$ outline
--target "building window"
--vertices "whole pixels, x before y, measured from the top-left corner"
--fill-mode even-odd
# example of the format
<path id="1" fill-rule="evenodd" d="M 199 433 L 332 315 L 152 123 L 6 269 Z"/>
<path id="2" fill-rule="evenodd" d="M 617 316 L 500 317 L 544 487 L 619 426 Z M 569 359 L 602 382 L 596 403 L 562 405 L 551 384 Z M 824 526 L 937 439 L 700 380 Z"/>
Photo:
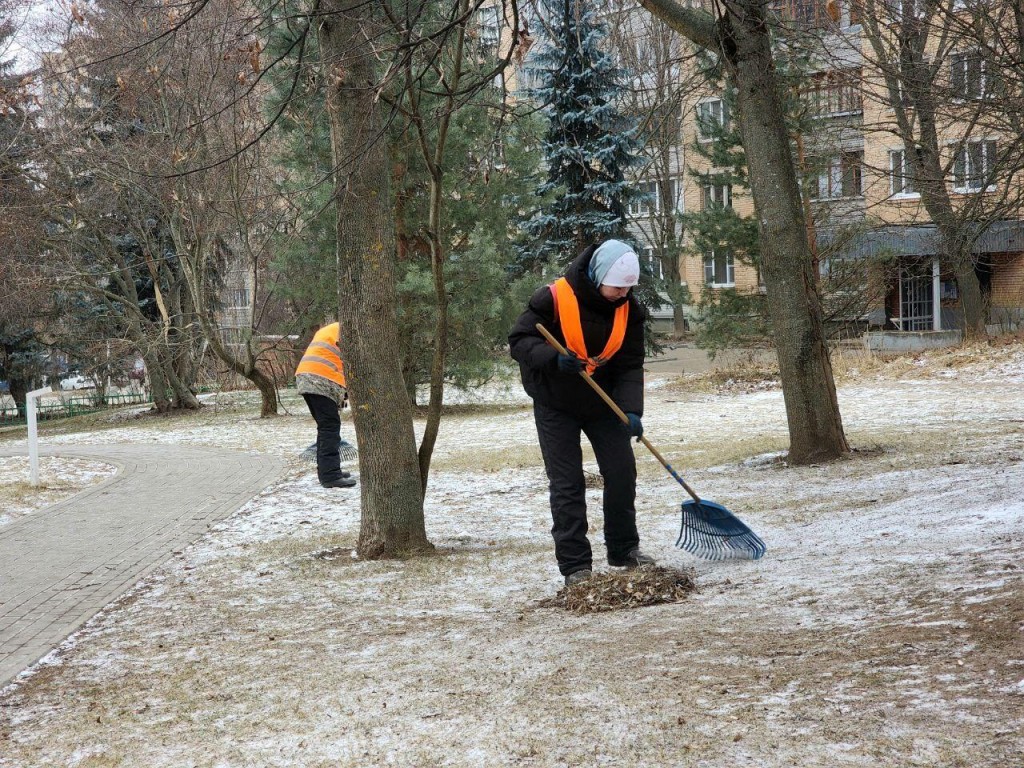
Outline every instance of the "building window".
<path id="1" fill-rule="evenodd" d="M 478 31 L 480 48 L 487 53 L 497 54 L 500 37 L 499 10 L 498 6 L 480 7 L 477 13 Z"/>
<path id="2" fill-rule="evenodd" d="M 719 208 L 732 208 L 731 191 L 731 185 L 727 184 L 713 184 L 703 186 L 702 208 L 706 210 L 716 207 Z"/>
<path id="3" fill-rule="evenodd" d="M 230 307 L 235 307 L 248 308 L 250 303 L 249 292 L 248 288 L 238 288 L 230 290 Z"/>
<path id="4" fill-rule="evenodd" d="M 521 96 L 528 95 L 538 90 L 542 87 L 545 74 L 545 70 L 540 67 L 524 65 L 517 70 L 516 93 Z"/>
<path id="5" fill-rule="evenodd" d="M 672 178 L 671 185 L 673 210 L 678 213 L 682 213 L 684 210 L 683 199 L 683 187 L 680 178 Z"/>
<path id="6" fill-rule="evenodd" d="M 958 192 L 975 192 L 990 188 L 996 157 L 996 140 L 978 140 L 964 143 L 957 151 L 954 161 L 954 190 Z"/>
<path id="7" fill-rule="evenodd" d="M 859 26 L 862 22 L 862 13 L 861 4 L 863 0 L 853 0 L 849 3 L 848 10 L 848 22 L 850 26 Z"/>
<path id="8" fill-rule="evenodd" d="M 637 217 L 647 217 L 655 213 L 659 213 L 661 209 L 658 183 L 655 181 L 639 182 L 635 187 L 641 194 L 630 201 L 628 205 L 628 212 L 630 216 Z"/>
<path id="9" fill-rule="evenodd" d="M 908 93 L 902 80 L 897 80 L 896 84 L 897 96 L 897 104 L 904 109 L 912 109 L 913 107 Z M 895 109 L 895 105 L 890 105 L 890 109 Z"/>
<path id="10" fill-rule="evenodd" d="M 810 28 L 836 27 L 841 23 L 842 9 L 840 0 L 783 0 L 782 5 L 783 12 L 795 25 Z"/>
<path id="11" fill-rule="evenodd" d="M 822 73 L 813 76 L 811 84 L 805 92 L 812 114 L 818 117 L 839 116 L 863 113 L 863 102 L 861 86 L 862 71 L 859 67 Z"/>
<path id="12" fill-rule="evenodd" d="M 702 141 L 709 141 L 719 133 L 729 129 L 729 114 L 728 105 L 721 99 L 714 99 L 702 102 L 697 105 L 697 123 L 698 139 Z"/>
<path id="13" fill-rule="evenodd" d="M 663 207 L 662 182 L 654 181 L 636 182 L 636 188 L 641 194 L 640 198 L 629 201 L 627 210 L 629 217 L 640 218 L 662 213 Z M 683 213 L 682 188 L 679 178 L 670 179 L 668 192 L 669 198 L 666 202 L 669 210 Z"/>
<path id="14" fill-rule="evenodd" d="M 664 280 L 664 267 L 660 258 L 656 256 L 653 247 L 649 246 L 643 246 L 638 253 L 642 264 L 646 264 L 654 278 L 658 280 Z"/>
<path id="15" fill-rule="evenodd" d="M 735 285 L 734 268 L 734 260 L 731 251 L 722 249 L 709 252 L 704 255 L 703 263 L 704 267 L 704 279 L 706 284 L 713 287 L 730 287 Z"/>
<path id="16" fill-rule="evenodd" d="M 890 19 L 897 21 L 897 22 L 904 18 L 922 18 L 926 12 L 925 5 L 925 0 L 883 0 L 883 5 L 887 8 Z"/>
<path id="17" fill-rule="evenodd" d="M 917 196 L 918 192 L 913 177 L 913 168 L 910 156 L 906 149 L 889 151 L 890 167 L 890 193 L 894 196 Z"/>
<path id="18" fill-rule="evenodd" d="M 844 151 L 840 155 L 824 160 L 809 159 L 808 165 L 817 170 L 816 183 L 812 191 L 814 199 L 823 200 L 858 197 L 863 195 L 862 179 L 863 175 L 863 151 Z"/>
<path id="19" fill-rule="evenodd" d="M 993 92 L 992 81 L 985 61 L 978 50 L 953 53 L 950 57 L 951 69 L 950 78 L 953 98 L 957 100 L 974 99 L 979 99 L 991 96 Z"/>

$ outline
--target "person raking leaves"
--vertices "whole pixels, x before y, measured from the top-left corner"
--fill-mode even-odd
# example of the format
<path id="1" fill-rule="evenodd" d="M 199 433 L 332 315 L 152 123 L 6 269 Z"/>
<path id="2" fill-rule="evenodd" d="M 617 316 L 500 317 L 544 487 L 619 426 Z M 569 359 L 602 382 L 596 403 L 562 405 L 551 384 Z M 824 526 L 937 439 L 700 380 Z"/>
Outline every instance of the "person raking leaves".
<path id="1" fill-rule="evenodd" d="M 533 401 L 535 421 L 549 486 L 556 561 L 567 586 L 592 577 L 593 557 L 588 532 L 585 479 L 582 458 L 581 433 L 586 435 L 594 452 L 603 481 L 604 536 L 609 566 L 632 568 L 656 562 L 640 550 L 635 508 L 636 464 L 630 438 L 642 436 L 644 339 L 645 312 L 632 295 L 632 287 L 639 283 L 639 258 L 630 246 L 616 239 L 585 248 L 558 281 L 535 292 L 509 335 L 510 353 L 519 364 L 523 386 Z M 627 415 L 629 424 L 623 424 L 578 373 L 585 368 Z M 568 355 L 559 354 L 538 331 L 539 322 L 567 347 Z"/>
<path id="2" fill-rule="evenodd" d="M 339 323 L 334 322 L 319 329 L 308 346 L 296 369 L 296 385 L 317 425 L 316 450 L 317 474 L 320 484 L 327 488 L 349 488 L 356 486 L 356 480 L 346 471 L 341 469 L 340 446 L 340 411 L 347 406 L 347 386 L 338 345 L 340 330 Z"/>

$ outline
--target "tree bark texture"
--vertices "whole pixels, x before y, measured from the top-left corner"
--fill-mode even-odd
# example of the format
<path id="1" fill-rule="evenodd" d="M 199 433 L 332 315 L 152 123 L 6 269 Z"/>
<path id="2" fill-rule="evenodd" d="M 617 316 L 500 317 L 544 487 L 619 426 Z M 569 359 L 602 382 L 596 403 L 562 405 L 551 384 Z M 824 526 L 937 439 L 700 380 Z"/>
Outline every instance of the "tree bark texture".
<path id="1" fill-rule="evenodd" d="M 783 99 L 776 74 L 762 4 L 757 0 L 725 4 L 725 48 L 728 64 L 737 88 L 737 116 L 748 163 L 751 192 L 758 218 L 764 276 L 769 298 L 769 310 L 776 343 L 790 435 L 790 463 L 805 464 L 834 459 L 849 451 L 843 429 L 827 346 L 825 341 L 820 299 L 782 103 Z"/>
<path id="2" fill-rule="evenodd" d="M 723 56 L 737 93 L 737 116 L 749 170 L 750 187 L 757 216 L 765 282 L 779 363 L 790 438 L 789 461 L 793 464 L 807 464 L 836 459 L 850 450 L 843 429 L 823 326 L 821 306 L 783 108 L 782 88 L 774 65 L 770 36 L 762 0 L 722 0 L 722 15 L 717 21 L 705 12 L 687 9 L 672 0 L 642 0 L 642 4 L 690 40 Z"/>
<path id="3" fill-rule="evenodd" d="M 396 314 L 396 256 L 393 213 L 389 191 L 389 164 L 376 90 L 377 82 L 375 41 L 380 40 L 384 28 L 379 5 L 353 0 L 331 0 L 320 5 L 319 36 L 334 156 L 337 222 L 340 346 L 348 383 L 359 450 L 362 512 L 358 548 L 359 556 L 372 559 L 399 556 L 432 550 L 425 533 L 422 490 L 412 415 L 401 372 Z"/>

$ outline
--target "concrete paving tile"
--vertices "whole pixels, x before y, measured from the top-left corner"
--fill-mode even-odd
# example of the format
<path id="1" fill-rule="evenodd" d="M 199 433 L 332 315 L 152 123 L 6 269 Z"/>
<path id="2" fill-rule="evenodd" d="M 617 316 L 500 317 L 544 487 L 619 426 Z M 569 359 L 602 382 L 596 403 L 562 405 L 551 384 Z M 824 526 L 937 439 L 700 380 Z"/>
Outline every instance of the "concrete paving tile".
<path id="1" fill-rule="evenodd" d="M 55 648 L 87 620 L 134 585 L 145 574 L 201 536 L 216 522 L 225 518 L 278 479 L 284 464 L 275 457 L 188 446 L 121 445 L 82 446 L 40 451 L 41 455 L 80 457 L 112 463 L 119 469 L 116 476 L 78 495 L 0 528 L 0 687 Z M 0 450 L 0 455 L 24 455 L 25 450 Z"/>

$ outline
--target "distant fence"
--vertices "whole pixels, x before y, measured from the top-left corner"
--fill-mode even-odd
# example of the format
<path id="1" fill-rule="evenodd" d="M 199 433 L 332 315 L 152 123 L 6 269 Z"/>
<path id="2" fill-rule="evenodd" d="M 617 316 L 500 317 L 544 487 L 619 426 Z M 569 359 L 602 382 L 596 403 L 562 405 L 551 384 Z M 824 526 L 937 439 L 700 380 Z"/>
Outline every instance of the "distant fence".
<path id="1" fill-rule="evenodd" d="M 141 391 L 105 395 L 103 398 L 96 394 L 68 396 L 63 396 L 58 399 L 51 398 L 38 403 L 37 417 L 40 421 L 67 418 L 89 413 L 136 404 L 144 404 L 151 401 L 150 396 Z M 5 396 L 0 399 L 0 425 L 5 426 L 25 423 L 26 419 L 25 414 L 16 407 L 12 398 Z"/>

